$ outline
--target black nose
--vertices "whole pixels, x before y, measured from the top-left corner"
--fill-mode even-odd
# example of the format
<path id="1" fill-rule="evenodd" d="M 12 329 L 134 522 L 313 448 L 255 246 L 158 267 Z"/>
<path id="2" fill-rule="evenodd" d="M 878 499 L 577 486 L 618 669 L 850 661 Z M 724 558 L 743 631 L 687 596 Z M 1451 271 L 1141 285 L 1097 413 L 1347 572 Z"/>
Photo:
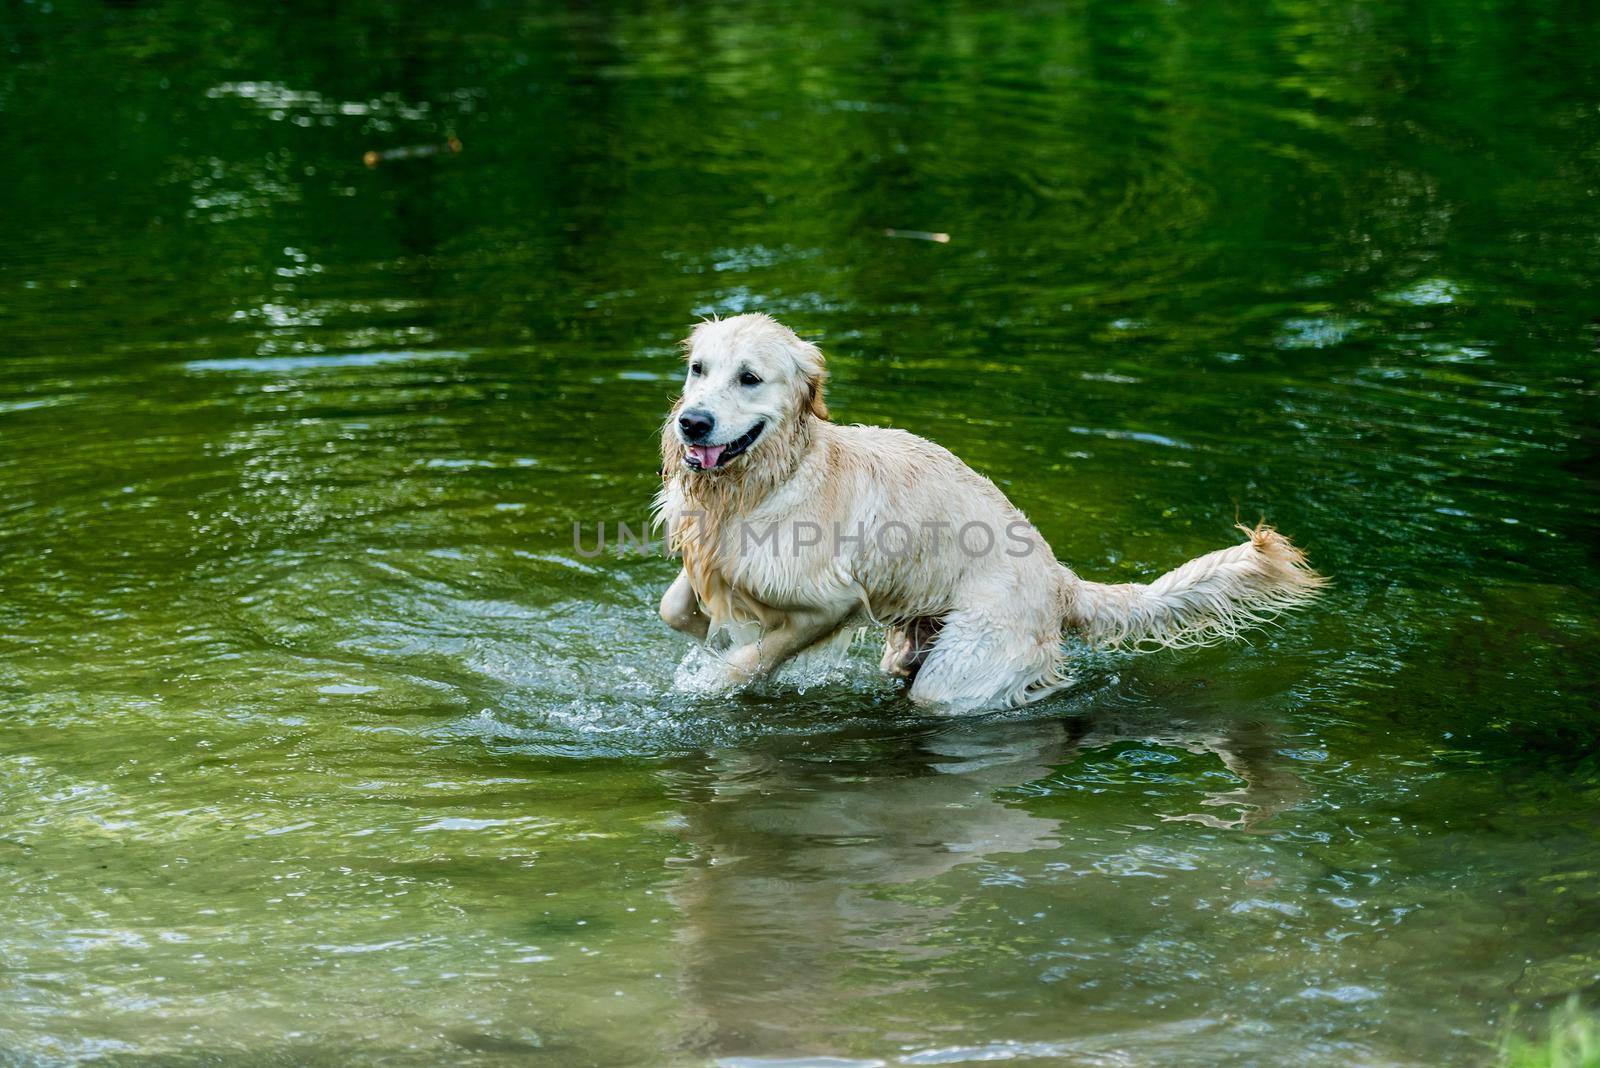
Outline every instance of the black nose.
<path id="1" fill-rule="evenodd" d="M 691 441 L 699 441 L 710 435 L 714 427 L 714 418 L 707 412 L 695 409 L 688 409 L 681 413 L 677 423 L 685 439 Z"/>

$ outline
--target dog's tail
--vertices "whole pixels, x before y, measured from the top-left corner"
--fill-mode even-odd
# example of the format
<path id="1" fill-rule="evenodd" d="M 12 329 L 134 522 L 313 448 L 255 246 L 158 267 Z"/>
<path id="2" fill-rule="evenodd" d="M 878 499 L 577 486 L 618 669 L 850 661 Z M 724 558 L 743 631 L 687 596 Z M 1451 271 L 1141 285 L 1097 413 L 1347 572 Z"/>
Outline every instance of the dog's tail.
<path id="1" fill-rule="evenodd" d="M 1191 560 L 1148 584 L 1103 584 L 1085 581 L 1066 568 L 1064 625 L 1082 634 L 1092 644 L 1140 650 L 1200 646 L 1218 643 L 1308 602 L 1328 581 L 1309 567 L 1304 553 L 1263 523 L 1253 528 L 1240 526 L 1250 540 Z"/>

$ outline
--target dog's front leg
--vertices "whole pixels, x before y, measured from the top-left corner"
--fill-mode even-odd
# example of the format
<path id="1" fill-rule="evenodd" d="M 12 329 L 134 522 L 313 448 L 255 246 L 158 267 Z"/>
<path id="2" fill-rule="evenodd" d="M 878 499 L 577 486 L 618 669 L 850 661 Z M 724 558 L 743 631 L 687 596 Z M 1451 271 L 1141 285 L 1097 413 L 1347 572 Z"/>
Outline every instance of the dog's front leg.
<path id="1" fill-rule="evenodd" d="M 708 632 L 709 618 L 701 611 L 697 595 L 690 582 L 687 571 L 681 569 L 679 575 L 664 594 L 660 604 L 660 616 L 669 627 L 704 641 Z"/>
<path id="2" fill-rule="evenodd" d="M 829 637 L 847 623 L 856 605 L 851 604 L 839 609 L 809 609 L 786 613 L 781 623 L 767 630 L 755 641 L 730 652 L 727 657 L 727 682 L 730 687 L 738 686 L 768 675 L 783 663 L 822 639 Z"/>

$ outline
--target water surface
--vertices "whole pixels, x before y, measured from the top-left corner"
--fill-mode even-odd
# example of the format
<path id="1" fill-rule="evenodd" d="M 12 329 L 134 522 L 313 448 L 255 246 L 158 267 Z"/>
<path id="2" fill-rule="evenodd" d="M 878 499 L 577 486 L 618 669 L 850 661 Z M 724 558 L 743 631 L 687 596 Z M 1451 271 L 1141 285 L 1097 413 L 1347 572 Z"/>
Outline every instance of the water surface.
<path id="1" fill-rule="evenodd" d="M 1600 229 L 1600 84 L 1591 7 L 1483 2 L 983 5 L 420 5 L 262 6 L 53 0 L 0 13 L 0 323 L 0 1062 L 659 1065 L 833 1057 L 854 1063 L 1419 1064 L 1486 1062 L 1507 1020 L 1600 985 L 1600 773 L 1596 762 L 1595 355 Z M 673 687 L 687 645 L 655 618 L 671 561 L 576 552 L 572 524 L 642 523 L 656 484 L 655 432 L 680 372 L 674 343 L 699 314 L 769 310 L 825 347 L 838 419 L 903 426 L 946 444 L 1006 489 L 1072 567 L 1099 580 L 1140 580 L 1234 539 L 1233 520 L 1267 514 L 1335 580 L 1317 609 L 1231 648 L 1136 658 L 1083 654 L 1074 690 L 1022 713 L 943 722 L 918 716 L 863 649 L 830 680 L 715 701 Z M 363 165 L 364 152 L 447 143 L 463 149 Z M 885 236 L 886 228 L 950 233 L 948 244 Z"/>

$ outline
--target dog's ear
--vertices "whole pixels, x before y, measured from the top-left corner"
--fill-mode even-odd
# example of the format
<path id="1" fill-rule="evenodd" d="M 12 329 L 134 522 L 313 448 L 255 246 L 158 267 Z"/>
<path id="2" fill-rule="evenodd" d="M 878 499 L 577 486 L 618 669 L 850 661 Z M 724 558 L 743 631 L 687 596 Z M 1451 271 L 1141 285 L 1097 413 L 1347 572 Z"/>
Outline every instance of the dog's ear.
<path id="1" fill-rule="evenodd" d="M 825 421 L 829 419 L 829 413 L 824 398 L 826 372 L 823 371 L 808 381 L 809 398 L 808 403 L 810 412 L 817 418 Z"/>
<path id="2" fill-rule="evenodd" d="M 675 470 L 680 456 L 680 444 L 675 432 L 676 421 L 683 404 L 683 399 L 681 395 L 674 401 L 662 426 L 660 435 L 661 473 L 664 480 L 669 473 Z"/>
<path id="3" fill-rule="evenodd" d="M 818 419 L 826 420 L 830 417 L 825 401 L 825 390 L 828 374 L 822 353 L 816 346 L 796 338 L 796 359 L 804 381 L 806 409 Z"/>

